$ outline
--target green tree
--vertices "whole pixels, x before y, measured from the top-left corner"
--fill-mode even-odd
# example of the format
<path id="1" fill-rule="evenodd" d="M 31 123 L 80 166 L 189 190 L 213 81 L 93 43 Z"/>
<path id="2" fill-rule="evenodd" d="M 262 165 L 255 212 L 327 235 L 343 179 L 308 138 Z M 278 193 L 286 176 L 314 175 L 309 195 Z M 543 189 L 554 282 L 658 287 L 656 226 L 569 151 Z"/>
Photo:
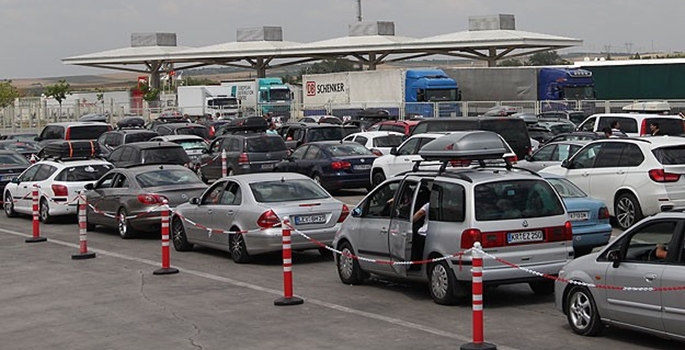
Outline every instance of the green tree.
<path id="1" fill-rule="evenodd" d="M 560 65 L 566 65 L 570 64 L 570 62 L 561 58 L 556 51 L 547 51 L 545 52 L 541 52 L 531 55 L 528 59 L 525 64 L 531 66 L 537 66 Z"/>
<path id="2" fill-rule="evenodd" d="M 52 97 L 58 102 L 59 106 L 59 116 L 62 117 L 61 107 L 62 109 L 62 102 L 66 99 L 67 95 L 71 95 L 71 88 L 70 84 L 65 81 L 67 80 L 61 80 L 56 84 L 45 86 L 44 91 L 44 95 L 47 97 Z"/>
<path id="3" fill-rule="evenodd" d="M 521 60 L 517 59 L 508 59 L 498 63 L 497 65 L 501 67 L 508 67 L 523 66 L 524 64 Z"/>
<path id="4" fill-rule="evenodd" d="M 11 84 L 11 80 L 0 81 L 0 107 L 3 108 L 14 104 L 15 99 L 21 95 L 18 89 Z"/>
<path id="5" fill-rule="evenodd" d="M 180 85 L 185 86 L 211 85 L 216 85 L 219 83 L 211 79 L 202 77 L 184 76 L 181 80 Z"/>
<path id="6" fill-rule="evenodd" d="M 361 67 L 353 62 L 345 59 L 326 59 L 319 62 L 315 63 L 301 69 L 300 71 L 300 75 L 307 74 L 319 74 L 339 72 L 353 71 L 357 71 L 361 70 Z"/>
<path id="7" fill-rule="evenodd" d="M 159 89 L 150 87 L 150 85 L 146 83 L 142 84 L 140 84 L 140 89 L 143 94 L 142 96 L 143 100 L 147 101 L 150 106 L 153 107 L 157 107 L 160 91 Z"/>

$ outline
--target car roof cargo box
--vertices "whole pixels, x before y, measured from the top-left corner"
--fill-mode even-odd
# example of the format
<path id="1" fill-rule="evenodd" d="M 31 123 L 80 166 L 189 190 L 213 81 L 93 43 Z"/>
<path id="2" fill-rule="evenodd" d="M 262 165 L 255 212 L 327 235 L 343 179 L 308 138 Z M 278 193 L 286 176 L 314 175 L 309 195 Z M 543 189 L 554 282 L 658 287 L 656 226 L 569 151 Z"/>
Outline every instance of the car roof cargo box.
<path id="1" fill-rule="evenodd" d="M 225 133 L 252 132 L 262 132 L 267 130 L 269 126 L 268 121 L 264 118 L 260 116 L 252 116 L 250 117 L 236 118 L 227 123 L 224 128 Z"/>
<path id="2" fill-rule="evenodd" d="M 438 138 L 428 143 L 421 148 L 418 153 L 425 160 L 432 161 L 473 160 L 496 159 L 502 159 L 505 153 L 508 153 L 507 148 L 503 143 L 501 137 L 496 133 L 488 131 L 465 131 L 461 132 L 455 132 Z"/>
<path id="3" fill-rule="evenodd" d="M 671 110 L 670 104 L 665 101 L 651 101 L 647 102 L 640 102 L 629 104 L 621 108 L 624 111 L 630 113 L 668 114 Z"/>
<path id="4" fill-rule="evenodd" d="M 389 111 L 385 109 L 373 108 L 367 108 L 359 111 L 356 115 L 351 118 L 354 119 L 375 119 L 392 120 L 396 120 L 397 118 L 396 116 L 392 116 Z"/>
<path id="5" fill-rule="evenodd" d="M 132 128 L 140 128 L 144 127 L 145 123 L 145 120 L 141 117 L 134 116 L 132 117 L 126 117 L 123 119 L 117 122 L 117 128 L 119 129 Z"/>
<path id="6" fill-rule="evenodd" d="M 73 159 L 87 159 L 97 157 L 100 153 L 100 149 L 96 140 L 79 140 L 69 141 L 61 140 L 47 144 L 39 153 L 39 157 L 44 159 L 49 158 L 62 160 Z"/>
<path id="7" fill-rule="evenodd" d="M 95 113 L 97 114 L 88 114 L 84 115 L 79 118 L 79 121 L 84 122 L 107 122 L 108 116 L 104 114 L 99 114 Z"/>

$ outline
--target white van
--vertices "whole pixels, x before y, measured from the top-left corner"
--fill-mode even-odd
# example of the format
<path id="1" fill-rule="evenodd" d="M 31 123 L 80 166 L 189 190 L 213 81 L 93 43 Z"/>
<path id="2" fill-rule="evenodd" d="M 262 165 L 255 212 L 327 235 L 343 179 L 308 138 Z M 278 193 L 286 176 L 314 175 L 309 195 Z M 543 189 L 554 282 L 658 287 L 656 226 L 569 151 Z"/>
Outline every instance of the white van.
<path id="1" fill-rule="evenodd" d="M 661 135 L 666 135 L 677 136 L 685 134 L 685 122 L 679 115 L 665 115 L 638 113 L 608 113 L 604 114 L 595 114 L 588 117 L 575 130 L 582 131 L 602 132 L 603 128 L 610 127 L 613 121 L 618 121 L 622 132 L 631 137 L 646 136 L 650 136 L 650 124 L 654 122 L 658 123 Z"/>

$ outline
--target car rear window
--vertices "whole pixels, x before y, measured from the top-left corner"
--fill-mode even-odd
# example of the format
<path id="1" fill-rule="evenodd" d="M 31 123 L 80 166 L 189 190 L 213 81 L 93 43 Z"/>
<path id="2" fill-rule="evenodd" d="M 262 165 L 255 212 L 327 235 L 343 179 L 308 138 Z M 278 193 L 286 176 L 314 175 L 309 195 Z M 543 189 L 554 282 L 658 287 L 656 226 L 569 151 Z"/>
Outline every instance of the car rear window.
<path id="1" fill-rule="evenodd" d="M 352 155 L 356 156 L 357 155 L 374 155 L 371 151 L 364 146 L 360 145 L 356 143 L 344 143 L 342 144 L 330 145 L 326 148 L 330 154 L 334 157 L 348 156 Z"/>
<path id="2" fill-rule="evenodd" d="M 68 134 L 68 140 L 84 140 L 97 139 L 101 135 L 106 132 L 112 130 L 111 126 L 107 125 L 88 125 L 86 126 L 70 126 Z"/>
<path id="3" fill-rule="evenodd" d="M 144 149 L 142 152 L 142 163 L 145 164 L 153 163 L 168 164 L 176 164 L 183 165 L 189 162 L 190 160 L 187 154 L 182 147 L 161 147 L 163 148 Z"/>
<path id="4" fill-rule="evenodd" d="M 376 147 L 396 147 L 400 145 L 403 141 L 404 139 L 402 136 L 398 135 L 390 135 L 386 136 L 383 136 L 374 138 L 373 141 L 373 146 Z"/>
<path id="5" fill-rule="evenodd" d="M 201 184 L 202 182 L 192 170 L 182 169 L 161 169 L 159 170 L 154 170 L 136 175 L 136 179 L 144 189 L 145 188 L 162 186 L 181 185 L 188 185 Z"/>
<path id="6" fill-rule="evenodd" d="M 181 135 L 194 135 L 202 137 L 206 139 L 210 138 L 209 137 L 209 132 L 207 128 L 205 127 L 183 127 L 181 128 L 177 128 L 176 130 L 176 134 Z"/>
<path id="7" fill-rule="evenodd" d="M 668 118 L 648 118 L 646 121 L 647 130 L 643 130 L 649 133 L 649 125 L 653 122 L 658 123 L 659 127 L 659 135 L 667 135 L 676 136 L 685 134 L 684 127 L 684 122 L 682 119 Z"/>
<path id="8" fill-rule="evenodd" d="M 550 128 L 553 134 L 557 135 L 557 134 L 574 132 L 573 131 L 575 130 L 575 126 L 570 124 L 559 124 L 555 125 L 551 125 Z"/>
<path id="9" fill-rule="evenodd" d="M 181 145 L 181 147 L 185 150 L 189 150 L 202 149 L 206 148 L 207 143 L 203 140 L 193 139 L 189 139 L 191 140 L 178 140 L 172 141 L 175 143 Z"/>
<path id="10" fill-rule="evenodd" d="M 275 181 L 269 181 L 255 182 L 250 184 L 251 191 L 257 202 L 265 203 L 291 201 L 315 200 L 320 199 L 330 198 L 330 194 L 310 180 L 306 179 L 298 179 L 283 181 L 279 180 Z"/>
<path id="11" fill-rule="evenodd" d="M 322 141 L 335 140 L 340 140 L 347 135 L 348 128 L 343 129 L 342 127 L 332 127 L 330 128 L 310 128 L 308 136 L 308 142 Z M 353 130 L 353 128 L 349 128 L 349 130 Z"/>
<path id="12" fill-rule="evenodd" d="M 286 151 L 287 147 L 284 141 L 281 137 L 271 137 L 261 136 L 263 137 L 249 138 L 247 140 L 247 152 L 261 152 Z"/>
<path id="13" fill-rule="evenodd" d="M 64 169 L 57 175 L 56 180 L 59 181 L 73 182 L 90 181 L 97 181 L 103 175 L 108 171 L 114 167 L 108 164 L 91 164 L 89 165 L 85 165 L 70 167 Z"/>
<path id="14" fill-rule="evenodd" d="M 664 165 L 681 165 L 685 164 L 685 145 L 678 145 L 680 146 L 666 147 L 662 147 L 657 149 L 651 150 L 657 160 Z"/>
<path id="15" fill-rule="evenodd" d="M 0 147 L 0 148 L 4 149 L 11 150 L 18 152 L 35 152 L 39 151 L 39 149 L 38 144 L 26 142 L 17 141 L 17 142 L 8 143 L 1 146 Z"/>
<path id="16" fill-rule="evenodd" d="M 155 132 L 145 133 L 147 132 L 143 132 L 139 133 L 136 133 L 128 134 L 125 139 L 125 143 L 127 143 L 142 142 L 147 141 L 156 136 L 158 136 L 159 135 Z"/>
<path id="17" fill-rule="evenodd" d="M 475 212 L 477 221 L 487 221 L 541 217 L 565 214 L 563 205 L 549 183 L 543 180 L 510 180 L 483 184 L 475 186 Z"/>

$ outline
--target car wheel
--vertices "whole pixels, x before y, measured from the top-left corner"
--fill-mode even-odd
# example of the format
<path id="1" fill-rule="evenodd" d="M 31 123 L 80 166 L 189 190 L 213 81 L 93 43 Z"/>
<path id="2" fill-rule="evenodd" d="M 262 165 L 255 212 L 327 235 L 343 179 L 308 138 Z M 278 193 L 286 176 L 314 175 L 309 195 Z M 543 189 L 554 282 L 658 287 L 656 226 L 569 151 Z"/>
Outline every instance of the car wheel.
<path id="1" fill-rule="evenodd" d="M 54 221 L 54 218 L 50 215 L 49 210 L 50 208 L 48 202 L 44 197 L 40 202 L 39 211 L 39 218 L 41 222 L 46 224 L 50 223 Z"/>
<path id="2" fill-rule="evenodd" d="M 341 281 L 346 284 L 354 285 L 361 284 L 369 276 L 368 273 L 364 272 L 359 265 L 358 260 L 353 257 L 355 253 L 349 242 L 345 242 L 340 245 L 338 250 L 342 253 L 336 257 L 336 265 L 338 274 Z"/>
<path id="3" fill-rule="evenodd" d="M 435 303 L 443 305 L 452 305 L 456 303 L 457 299 L 455 293 L 455 289 L 457 283 L 452 271 L 444 261 L 439 261 L 441 262 L 431 264 L 429 267 L 429 289 L 431 297 Z"/>
<path id="4" fill-rule="evenodd" d="M 117 217 L 117 224 L 118 232 L 121 238 L 126 239 L 132 238 L 134 234 L 134 230 L 130 224 L 130 220 L 127 218 L 128 214 L 125 208 L 121 208 L 118 212 Z"/>
<path id="5" fill-rule="evenodd" d="M 201 166 L 196 169 L 196 173 L 198 177 L 202 182 L 207 183 L 208 181 L 209 180 L 205 177 Z"/>
<path id="6" fill-rule="evenodd" d="M 319 254 L 324 258 L 329 259 L 333 256 L 333 252 L 330 250 L 323 247 L 319 247 L 318 250 Z"/>
<path id="7" fill-rule="evenodd" d="M 586 336 L 590 336 L 598 334 L 602 330 L 603 325 L 594 300 L 590 291 L 584 287 L 575 287 L 570 291 L 565 307 L 565 311 L 569 325 L 575 333 Z"/>
<path id="8" fill-rule="evenodd" d="M 14 203 L 12 195 L 8 192 L 5 194 L 4 203 L 4 210 L 7 217 L 14 217 L 18 216 L 18 215 L 14 209 Z"/>
<path id="9" fill-rule="evenodd" d="M 248 253 L 246 248 L 246 244 L 242 233 L 236 232 L 230 234 L 229 240 L 231 256 L 234 262 L 239 263 L 244 263 L 249 261 L 250 257 Z"/>
<path id="10" fill-rule="evenodd" d="M 372 178 L 372 184 L 374 187 L 377 186 L 387 179 L 386 178 L 383 171 L 382 170 L 378 170 L 374 172 Z"/>
<path id="11" fill-rule="evenodd" d="M 617 224 L 618 223 L 619 227 L 625 230 L 631 226 L 642 218 L 642 214 L 640 205 L 635 196 L 630 193 L 624 193 L 619 195 L 615 203 L 615 209 L 614 211 Z"/>
<path id="12" fill-rule="evenodd" d="M 550 295 L 554 293 L 554 281 L 550 279 L 546 279 L 539 281 L 529 282 L 529 286 L 533 292 L 537 295 Z"/>
<path id="13" fill-rule="evenodd" d="M 172 220 L 172 237 L 173 243 L 175 250 L 180 252 L 189 251 L 193 249 L 194 244 L 188 242 L 185 230 L 181 219 L 175 216 Z"/>

